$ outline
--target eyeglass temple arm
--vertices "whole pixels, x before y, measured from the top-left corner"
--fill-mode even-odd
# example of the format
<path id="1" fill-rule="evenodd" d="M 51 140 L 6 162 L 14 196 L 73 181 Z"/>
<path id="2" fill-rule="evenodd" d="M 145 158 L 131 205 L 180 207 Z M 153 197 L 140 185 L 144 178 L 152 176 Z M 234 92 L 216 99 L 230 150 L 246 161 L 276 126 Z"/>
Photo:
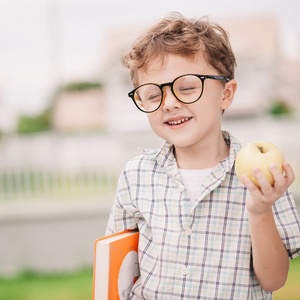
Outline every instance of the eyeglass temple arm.
<path id="1" fill-rule="evenodd" d="M 209 75 L 205 76 L 210 79 L 220 80 L 221 81 L 226 82 L 230 81 L 230 78 L 222 76 Z"/>

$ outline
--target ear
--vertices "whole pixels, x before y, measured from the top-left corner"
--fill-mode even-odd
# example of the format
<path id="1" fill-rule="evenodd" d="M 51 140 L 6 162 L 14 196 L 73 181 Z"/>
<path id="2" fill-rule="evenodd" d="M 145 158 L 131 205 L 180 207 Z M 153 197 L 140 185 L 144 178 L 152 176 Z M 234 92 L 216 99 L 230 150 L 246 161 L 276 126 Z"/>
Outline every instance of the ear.
<path id="1" fill-rule="evenodd" d="M 230 107 L 234 98 L 235 93 L 237 88 L 237 84 L 236 80 L 233 79 L 231 80 L 225 84 L 224 92 L 223 93 L 223 97 L 221 105 L 221 109 L 224 110 L 225 110 Z"/>

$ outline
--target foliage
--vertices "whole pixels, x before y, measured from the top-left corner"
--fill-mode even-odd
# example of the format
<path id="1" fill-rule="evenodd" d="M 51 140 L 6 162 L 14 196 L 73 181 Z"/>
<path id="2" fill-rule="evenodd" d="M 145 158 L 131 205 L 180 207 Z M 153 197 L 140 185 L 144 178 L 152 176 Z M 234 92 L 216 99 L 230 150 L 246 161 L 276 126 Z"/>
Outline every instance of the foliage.
<path id="1" fill-rule="evenodd" d="M 80 272 L 72 274 L 50 275 L 40 275 L 28 272 L 21 275 L 13 279 L 0 279 L 0 299 L 11 300 L 73 300 L 92 299 L 92 269 L 84 270 Z"/>
<path id="2" fill-rule="evenodd" d="M 60 91 L 72 92 L 77 91 L 83 91 L 93 89 L 99 89 L 103 87 L 103 85 L 99 82 L 72 82 L 74 83 L 70 83 L 61 88 Z"/>
<path id="3" fill-rule="evenodd" d="M 268 110 L 268 113 L 275 116 L 279 116 L 283 115 L 288 116 L 286 115 L 291 115 L 292 111 L 292 109 L 285 101 L 281 100 L 276 100 L 272 102 L 271 105 Z"/>
<path id="4" fill-rule="evenodd" d="M 18 119 L 18 123 L 17 132 L 20 134 L 34 133 L 51 130 L 52 126 L 51 118 L 52 116 L 52 108 L 48 108 L 45 110 L 40 114 L 36 116 L 21 115 Z"/>

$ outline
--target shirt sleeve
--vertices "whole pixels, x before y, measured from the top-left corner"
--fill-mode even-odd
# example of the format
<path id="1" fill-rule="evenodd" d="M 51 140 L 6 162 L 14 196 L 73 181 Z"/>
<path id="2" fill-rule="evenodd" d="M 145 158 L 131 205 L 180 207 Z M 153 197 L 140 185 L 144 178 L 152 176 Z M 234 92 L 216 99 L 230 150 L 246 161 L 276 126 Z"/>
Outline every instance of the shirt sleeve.
<path id="1" fill-rule="evenodd" d="M 300 255 L 300 227 L 299 218 L 294 199 L 289 190 L 273 205 L 273 210 L 276 224 L 280 235 L 283 242 L 288 252 L 290 259 L 293 259 Z"/>
<path id="2" fill-rule="evenodd" d="M 111 210 L 105 235 L 108 235 L 119 232 L 129 229 L 133 229 L 137 228 L 137 225 L 140 215 L 139 211 L 134 203 L 134 199 L 133 195 L 135 190 L 131 186 L 129 176 L 130 172 L 125 168 L 120 177 L 118 181 L 117 191 L 113 205 Z"/>

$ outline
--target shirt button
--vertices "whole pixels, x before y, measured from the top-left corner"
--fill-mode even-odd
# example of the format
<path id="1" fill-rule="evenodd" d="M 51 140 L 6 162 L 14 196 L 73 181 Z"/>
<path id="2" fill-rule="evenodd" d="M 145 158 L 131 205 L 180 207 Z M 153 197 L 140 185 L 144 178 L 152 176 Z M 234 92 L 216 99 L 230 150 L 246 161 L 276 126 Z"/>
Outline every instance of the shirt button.
<path id="1" fill-rule="evenodd" d="M 181 185 L 180 184 L 179 189 L 182 193 L 185 189 L 185 186 Z"/>
<path id="2" fill-rule="evenodd" d="M 192 229 L 188 227 L 187 229 L 186 227 L 185 234 L 189 236 L 192 234 Z"/>
<path id="3" fill-rule="evenodd" d="M 184 267 L 183 269 L 182 267 L 182 275 L 187 275 L 188 273 L 188 269 Z"/>

